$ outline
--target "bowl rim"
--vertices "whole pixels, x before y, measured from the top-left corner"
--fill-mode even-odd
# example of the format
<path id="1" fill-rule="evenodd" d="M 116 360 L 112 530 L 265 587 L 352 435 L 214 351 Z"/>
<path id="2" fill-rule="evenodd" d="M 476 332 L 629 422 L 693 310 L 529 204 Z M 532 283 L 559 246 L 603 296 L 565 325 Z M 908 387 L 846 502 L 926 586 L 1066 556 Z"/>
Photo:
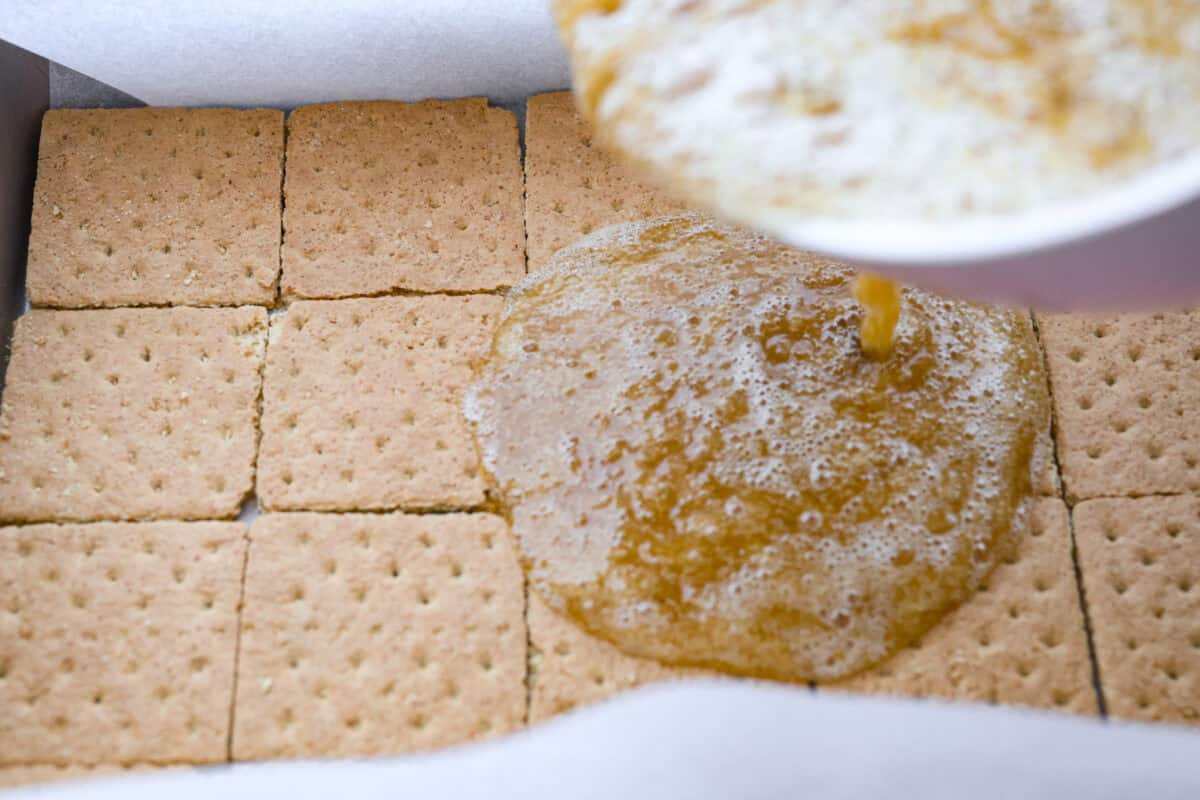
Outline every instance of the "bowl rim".
<path id="1" fill-rule="evenodd" d="M 1142 222 L 1200 198 L 1200 148 L 1078 200 L 1034 208 L 1020 213 L 947 220 L 909 220 L 798 218 L 793 214 L 759 208 L 752 223 L 790 244 L 827 253 L 853 261 L 913 267 L 948 268 L 1016 258 L 1109 233 Z M 728 208 L 726 212 L 737 217 L 737 208 Z M 1200 216 L 1195 224 L 1200 230 Z"/>

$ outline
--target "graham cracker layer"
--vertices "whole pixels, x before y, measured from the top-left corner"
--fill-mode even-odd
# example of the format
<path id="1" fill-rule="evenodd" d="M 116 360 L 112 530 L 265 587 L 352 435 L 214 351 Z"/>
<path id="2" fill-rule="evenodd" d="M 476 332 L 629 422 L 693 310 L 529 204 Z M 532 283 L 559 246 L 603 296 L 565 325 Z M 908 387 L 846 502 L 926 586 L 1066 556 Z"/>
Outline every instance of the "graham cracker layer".
<path id="1" fill-rule="evenodd" d="M 243 524 L 214 522 L 155 522 L 48 525 L 0 528 L 0 765 L 212 762 L 225 760 L 234 670 L 240 586 L 246 542 Z"/>
<path id="2" fill-rule="evenodd" d="M 124 765 L 113 764 L 87 765 L 60 765 L 41 764 L 35 765 L 0 767 L 0 788 L 15 788 L 21 786 L 40 785 L 70 781 L 75 782 L 91 781 L 107 778 L 114 778 L 135 773 L 171 769 L 167 767 L 156 767 L 142 764 Z"/>
<path id="3" fill-rule="evenodd" d="M 158 308 L 67 311 L 34 310 L 21 317 L 16 325 L 0 421 L 0 522 L 234 517 L 253 486 L 260 377 L 267 332 L 267 314 L 261 307 L 219 308 Z"/>
<path id="4" fill-rule="evenodd" d="M 712 674 L 703 671 L 669 667 L 652 660 L 628 656 L 609 643 L 591 636 L 552 610 L 532 589 L 528 595 L 527 617 L 530 639 L 530 723 L 541 721 L 579 706 L 588 705 L 644 684 Z"/>
<path id="5" fill-rule="evenodd" d="M 521 203 L 523 187 L 516 120 L 509 112 L 489 106 L 483 97 L 449 101 L 337 103 L 298 108 L 288 119 L 282 287 L 290 297 L 327 298 L 380 293 L 399 289 L 425 291 L 480 291 L 510 287 L 526 273 Z"/>
<path id="6" fill-rule="evenodd" d="M 33 306 L 78 307 L 150 305 L 204 305 L 273 304 L 279 268 L 283 126 L 283 112 L 272 110 L 143 108 L 125 109 L 50 110 L 43 118 L 29 248 L 27 286 Z"/>
<path id="7" fill-rule="evenodd" d="M 254 522 L 246 579 L 233 752 L 236 759 L 308 756 L 347 756 L 424 750 L 497 735 L 520 727 L 524 713 L 525 630 L 523 622 L 523 583 L 510 535 L 502 519 L 488 514 L 409 515 L 399 514 L 301 514 L 267 514 Z"/>
<path id="8" fill-rule="evenodd" d="M 608 225 L 651 218 L 683 210 L 683 204 L 660 194 L 631 177 L 626 169 L 594 144 L 589 128 L 579 115 L 570 92 L 557 92 L 530 97 L 527 104 L 525 169 L 526 175 L 525 223 L 528 240 L 528 259 L 531 272 L 543 266 L 556 251 L 595 230 Z"/>
<path id="9" fill-rule="evenodd" d="M 1193 496 L 1087 500 L 1073 509 L 1074 529 L 1097 661 L 1108 713 L 1117 717 L 1200 725 L 1200 498 Z"/>
<path id="10" fill-rule="evenodd" d="M 995 567 L 984 588 L 939 623 L 920 640 L 877 667 L 829 688 L 853 691 L 1033 706 L 1092 715 L 1098 714 L 1084 625 L 1073 568 L 1067 508 L 1060 499 L 1041 498 L 1036 505 L 1030 530 L 1020 541 L 1015 557 Z"/>
<path id="11" fill-rule="evenodd" d="M 1066 315 L 1038 315 L 1039 331 L 1046 350 L 1056 413 L 1058 454 L 1067 496 L 1073 501 L 1104 496 L 1132 496 L 1200 491 L 1200 339 L 1196 334 L 1200 313 L 1186 312 L 1108 316 Z"/>
<path id="12" fill-rule="evenodd" d="M 274 318 L 266 369 L 261 447 L 258 465 L 258 495 L 265 508 L 277 510 L 457 509 L 479 505 L 485 497 L 480 463 L 461 411 L 461 392 L 472 377 L 472 362 L 486 354 L 504 302 L 499 296 L 429 296 L 293 302 L 286 314 Z"/>

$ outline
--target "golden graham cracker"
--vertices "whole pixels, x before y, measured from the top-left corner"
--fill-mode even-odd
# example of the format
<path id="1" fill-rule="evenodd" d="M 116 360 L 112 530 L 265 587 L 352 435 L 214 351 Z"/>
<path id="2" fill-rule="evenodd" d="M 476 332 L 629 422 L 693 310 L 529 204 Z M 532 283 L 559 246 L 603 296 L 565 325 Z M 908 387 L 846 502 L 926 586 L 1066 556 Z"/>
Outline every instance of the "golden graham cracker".
<path id="1" fill-rule="evenodd" d="M 252 489 L 261 370 L 267 330 L 265 309 L 254 307 L 201 309 L 183 307 L 68 311 L 33 310 L 17 320 L 0 421 L 0 521 L 13 522 L 121 519 L 234 517 Z"/>
<path id="2" fill-rule="evenodd" d="M 1037 502 L 1029 534 L 1022 537 L 1015 557 L 997 566 L 981 591 L 940 622 L 918 642 L 872 670 L 826 688 L 860 692 L 943 698 L 1040 707 L 1092 715 L 1098 714 L 1083 619 L 1073 567 L 1067 509 L 1061 499 L 1043 498 Z"/>
<path id="3" fill-rule="evenodd" d="M 0 764 L 65 763 L 69 764 L 211 762 L 226 759 L 230 701 L 232 697 L 240 585 L 246 545 L 244 525 L 207 521 L 46 525 L 0 528 Z"/>
<path id="4" fill-rule="evenodd" d="M 273 303 L 279 268 L 283 126 L 283 113 L 273 110 L 142 108 L 132 109 L 50 110 L 43 119 L 29 249 L 27 287 L 34 306 L 225 305 Z"/>
<path id="5" fill-rule="evenodd" d="M 510 287 L 525 274 L 521 202 L 523 187 L 516 120 L 510 112 L 488 106 L 483 97 L 449 101 L 332 103 L 299 108 L 289 116 L 286 172 L 282 287 L 289 297 L 326 298 L 379 293 L 399 289 L 426 291 L 478 291 Z"/>
<path id="6" fill-rule="evenodd" d="M 712 674 L 704 671 L 670 667 L 651 660 L 629 656 L 607 642 L 591 636 L 550 608 L 535 591 L 529 590 L 527 617 L 530 640 L 530 723 L 541 721 L 576 707 L 598 702 L 621 692 L 648 683 L 682 679 Z"/>
<path id="7" fill-rule="evenodd" d="M 472 378 L 472 363 L 486 354 L 504 302 L 499 296 L 428 296 L 295 302 L 274 320 L 265 376 L 262 438 L 258 466 L 258 495 L 265 508 L 276 510 L 448 509 L 475 506 L 484 500 L 484 482 L 478 457 L 461 412 L 461 392 Z"/>
<path id="8" fill-rule="evenodd" d="M 1185 312 L 1110 316 L 1038 315 L 1039 330 L 1046 350 L 1056 413 L 1058 454 L 1067 496 L 1074 501 L 1102 496 L 1126 496 L 1200 491 L 1200 343 L 1195 334 L 1200 312 Z"/>
<path id="9" fill-rule="evenodd" d="M 1158 497 L 1085 500 L 1073 509 L 1074 530 L 1097 662 L 1108 713 L 1116 717 L 1200 725 L 1200 498 L 1193 496 Z"/>
<path id="10" fill-rule="evenodd" d="M 425 750 L 517 730 L 524 715 L 525 628 L 523 622 L 523 582 L 511 537 L 502 519 L 490 514 L 444 514 L 440 515 L 295 513 L 261 515 L 253 525 L 246 579 L 233 748 L 235 760 L 304 756 L 348 756 Z"/>
<path id="11" fill-rule="evenodd" d="M 169 769 L 183 769 L 183 767 L 158 767 L 142 764 L 125 765 L 111 764 L 88 765 L 68 764 L 60 765 L 39 764 L 20 766 L 0 767 L 0 788 L 13 788 L 21 786 L 41 785 L 66 781 L 79 782 L 119 777 L 138 773 L 154 771 L 160 772 Z"/>
<path id="12" fill-rule="evenodd" d="M 67 781 L 82 781 L 119 772 L 121 768 L 115 765 L 97 766 L 93 767 L 80 765 L 31 765 L 29 766 L 18 766 L 0 767 L 0 788 L 11 788 Z"/>
<path id="13" fill-rule="evenodd" d="M 526 120 L 526 198 L 525 211 L 529 268 L 531 272 L 545 264 L 555 252 L 594 230 L 608 225 L 660 216 L 684 209 L 684 204 L 668 198 L 630 177 L 626 169 L 593 143 L 589 128 L 579 115 L 570 92 L 558 92 L 529 97 Z"/>

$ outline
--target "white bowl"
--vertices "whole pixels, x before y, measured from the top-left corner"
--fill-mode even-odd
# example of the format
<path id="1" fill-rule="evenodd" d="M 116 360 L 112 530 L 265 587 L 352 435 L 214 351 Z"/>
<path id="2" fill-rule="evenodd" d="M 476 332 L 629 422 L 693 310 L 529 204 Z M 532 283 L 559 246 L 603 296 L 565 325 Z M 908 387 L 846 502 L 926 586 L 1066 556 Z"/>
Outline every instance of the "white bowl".
<path id="1" fill-rule="evenodd" d="M 781 217 L 758 220 L 763 228 L 789 243 L 829 254 L 900 281 L 968 299 L 1058 310 L 1125 310 L 1180 307 L 1200 302 L 1200 151 L 1148 171 L 1127 182 L 1077 201 L 1004 217 L 969 218 L 951 222 L 884 222 L 864 220 L 798 220 Z"/>

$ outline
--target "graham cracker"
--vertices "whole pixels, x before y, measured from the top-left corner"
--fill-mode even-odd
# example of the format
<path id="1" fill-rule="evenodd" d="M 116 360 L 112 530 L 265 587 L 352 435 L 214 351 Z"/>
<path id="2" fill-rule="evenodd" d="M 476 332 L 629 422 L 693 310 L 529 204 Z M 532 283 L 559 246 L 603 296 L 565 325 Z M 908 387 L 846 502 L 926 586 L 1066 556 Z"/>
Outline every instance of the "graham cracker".
<path id="1" fill-rule="evenodd" d="M 525 169 L 526 175 L 525 220 L 530 272 L 545 264 L 556 251 L 595 230 L 608 225 L 651 218 L 683 210 L 686 205 L 663 195 L 632 178 L 624 167 L 593 143 L 590 129 L 578 113 L 571 92 L 557 92 L 530 97 L 527 104 Z"/>
<path id="2" fill-rule="evenodd" d="M 135 773 L 176 769 L 176 767 L 156 767 L 142 764 L 126 765 L 109 764 L 93 765 L 60 765 L 40 764 L 22 766 L 0 767 L 0 788 L 13 788 L 21 786 L 41 785 L 66 781 L 79 782 L 105 778 L 112 778 Z"/>
<path id="3" fill-rule="evenodd" d="M 525 274 L 521 201 L 523 187 L 516 120 L 510 112 L 488 106 L 483 97 L 449 101 L 332 103 L 298 108 L 288 119 L 282 286 L 288 296 L 326 298 L 379 293 L 399 289 L 426 291 L 480 291 L 509 287 Z"/>
<path id="4" fill-rule="evenodd" d="M 1039 330 L 1046 349 L 1056 413 L 1058 454 L 1067 496 L 1073 501 L 1102 496 L 1129 496 L 1200 491 L 1200 342 L 1195 333 L 1200 322 L 1200 311 L 1110 316 L 1038 315 Z"/>
<path id="5" fill-rule="evenodd" d="M 224 305 L 273 303 L 279 263 L 283 129 L 283 112 L 272 110 L 143 108 L 123 109 L 51 110 L 43 118 L 29 248 L 27 287 L 34 306 L 79 307 L 163 304 Z"/>
<path id="6" fill-rule="evenodd" d="M 1097 662 L 1108 714 L 1118 717 L 1200 725 L 1200 498 L 1187 496 L 1087 500 L 1073 508 L 1074 529 Z"/>
<path id="7" fill-rule="evenodd" d="M 203 309 L 181 307 L 74 311 L 33 310 L 18 319 L 0 422 L 0 520 L 10 522 L 233 517 L 252 488 L 261 369 L 266 338 L 266 311 L 255 307 Z"/>
<path id="8" fill-rule="evenodd" d="M 225 760 L 233 684 L 240 583 L 245 550 L 245 527 L 238 523 L 200 522 L 155 522 L 46 525 L 0 528 L 0 765 L 43 763 L 213 762 Z"/>
<path id="9" fill-rule="evenodd" d="M 852 691 L 1023 705 L 1094 715 L 1098 713 L 1083 620 L 1073 568 L 1067 510 L 1061 499 L 1043 498 L 1037 502 L 1029 535 L 1023 536 L 1013 560 L 997 565 L 983 589 L 928 632 L 923 639 L 870 671 L 824 688 Z"/>
<path id="10" fill-rule="evenodd" d="M 407 515 L 298 513 L 261 515 L 253 525 L 245 588 L 233 750 L 235 760 L 304 756 L 348 756 L 424 750 L 505 733 L 520 728 L 524 711 L 525 631 L 523 620 L 523 582 L 511 537 L 503 520 L 490 514 Z"/>
<path id="11" fill-rule="evenodd" d="M 713 674 L 703 671 L 666 666 L 653 660 L 629 656 L 607 642 L 591 636 L 550 608 L 535 591 L 529 590 L 527 620 L 530 638 L 530 723 L 541 721 L 579 706 L 595 703 L 627 690 L 649 683 L 683 679 Z"/>
<path id="12" fill-rule="evenodd" d="M 461 392 L 472 378 L 472 363 L 486 354 L 504 302 L 499 296 L 428 296 L 295 302 L 274 320 L 265 376 L 262 442 L 259 455 L 258 494 L 263 506 L 272 510 L 463 509 L 483 503 L 485 486 L 477 454 L 461 411 Z"/>

